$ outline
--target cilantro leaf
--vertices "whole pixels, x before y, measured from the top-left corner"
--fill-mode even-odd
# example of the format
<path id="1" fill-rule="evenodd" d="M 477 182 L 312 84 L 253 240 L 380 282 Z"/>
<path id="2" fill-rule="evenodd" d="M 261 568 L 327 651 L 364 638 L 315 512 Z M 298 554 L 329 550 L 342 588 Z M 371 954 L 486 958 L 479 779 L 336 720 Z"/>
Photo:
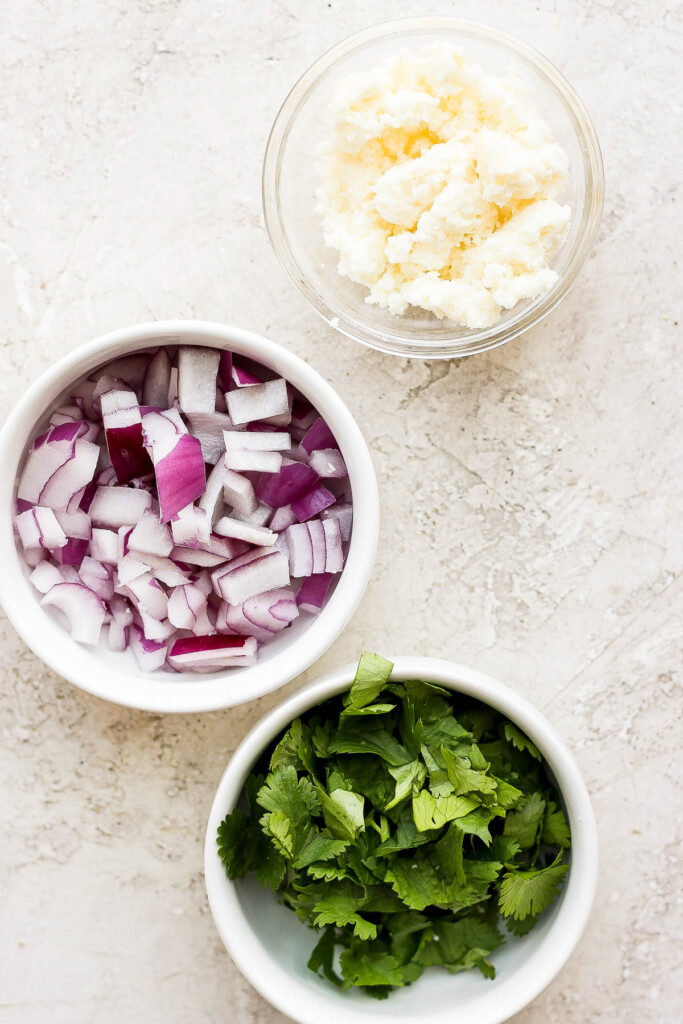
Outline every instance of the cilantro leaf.
<path id="1" fill-rule="evenodd" d="M 426 767 L 417 759 L 400 766 L 391 768 L 389 772 L 396 781 L 396 787 L 393 799 L 386 805 L 385 810 L 389 810 L 410 795 L 420 790 L 425 780 L 427 773 Z"/>
<path id="2" fill-rule="evenodd" d="M 529 849 L 533 846 L 542 823 L 545 809 L 545 802 L 538 793 L 532 793 L 517 810 L 508 812 L 503 829 L 503 834 L 518 843 L 521 849 Z"/>
<path id="3" fill-rule="evenodd" d="M 556 802 L 550 801 L 548 804 L 541 831 L 541 841 L 549 845 L 559 847 L 563 849 L 568 849 L 570 845 L 570 832 L 566 817 L 562 810 L 557 808 Z"/>
<path id="4" fill-rule="evenodd" d="M 560 853 L 554 862 L 545 868 L 526 871 L 516 870 L 505 871 L 500 887 L 499 908 L 504 917 L 510 917 L 520 921 L 530 915 L 536 916 L 552 904 L 558 892 L 564 876 L 568 869 L 568 865 L 559 862 Z"/>
<path id="5" fill-rule="evenodd" d="M 337 987 L 342 987 L 342 980 L 334 970 L 333 964 L 335 945 L 335 929 L 331 926 L 324 929 L 309 958 L 307 965 L 309 969 L 315 973 L 322 973 L 325 978 Z"/>
<path id="6" fill-rule="evenodd" d="M 504 734 L 507 740 L 516 748 L 521 751 L 526 750 L 534 758 L 540 762 L 542 759 L 540 752 L 534 743 L 512 723 L 508 722 L 504 724 Z"/>
<path id="7" fill-rule="evenodd" d="M 417 830 L 421 832 L 441 827 L 454 819 L 464 817 L 478 806 L 477 801 L 467 796 L 443 796 L 435 797 L 427 790 L 422 790 L 412 801 L 414 819 Z"/>
<path id="8" fill-rule="evenodd" d="M 361 656 L 351 688 L 344 700 L 345 707 L 363 708 L 373 703 L 388 683 L 393 669 L 393 664 L 379 655 L 368 652 L 364 652 Z"/>

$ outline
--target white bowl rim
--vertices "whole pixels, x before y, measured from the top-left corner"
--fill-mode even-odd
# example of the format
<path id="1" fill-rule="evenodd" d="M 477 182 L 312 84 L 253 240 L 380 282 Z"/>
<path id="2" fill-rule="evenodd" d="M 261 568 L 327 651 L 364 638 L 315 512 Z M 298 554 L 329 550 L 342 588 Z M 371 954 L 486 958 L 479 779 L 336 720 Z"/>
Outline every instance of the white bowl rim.
<path id="1" fill-rule="evenodd" d="M 28 388 L 11 411 L 0 432 L 0 463 L 4 470 L 0 483 L 0 507 L 5 513 L 0 519 L 0 603 L 21 638 L 49 668 L 85 691 L 117 704 L 157 713 L 187 713 L 221 709 L 253 700 L 289 682 L 320 657 L 341 633 L 360 602 L 372 572 L 379 535 L 379 493 L 370 451 L 356 422 L 340 396 L 322 376 L 298 356 L 276 342 L 242 328 L 209 321 L 175 319 L 131 325 L 103 335 L 81 345 L 52 365 Z M 42 396 L 52 388 L 57 393 L 69 383 L 69 373 L 77 366 L 89 365 L 91 369 L 120 355 L 163 342 L 178 344 L 218 344 L 269 364 L 308 395 L 333 428 L 347 462 L 353 494 L 355 522 L 345 568 L 324 609 L 294 641 L 269 659 L 246 668 L 208 675 L 185 674 L 186 679 L 161 673 L 130 676 L 71 639 L 68 632 L 41 610 L 37 593 L 24 575 L 12 528 L 13 507 L 17 470 L 26 446 L 46 404 Z M 249 680 L 247 694 L 235 689 L 238 674 Z M 91 370 L 74 372 L 71 381 Z"/>
<path id="2" fill-rule="evenodd" d="M 405 358 L 428 359 L 453 359 L 489 351 L 517 338 L 552 312 L 573 286 L 590 254 L 600 226 L 604 202 L 604 169 L 599 140 L 586 106 L 572 85 L 552 62 L 525 40 L 485 22 L 446 14 L 432 15 L 427 14 L 380 21 L 343 38 L 325 51 L 303 72 L 287 94 L 276 115 L 267 141 L 262 168 L 262 203 L 266 228 L 273 249 L 284 270 L 310 305 L 327 324 L 351 339 L 373 349 Z M 312 89 L 321 75 L 355 50 L 391 34 L 427 31 L 431 29 L 478 35 L 511 49 L 543 75 L 565 105 L 580 142 L 585 174 L 590 174 L 594 193 L 585 197 L 582 213 L 583 230 L 576 240 L 572 261 L 561 278 L 546 292 L 518 310 L 502 327 L 498 324 L 451 338 L 443 337 L 439 340 L 407 339 L 396 330 L 358 324 L 349 317 L 343 303 L 323 299 L 302 273 L 292 254 L 277 202 L 277 195 L 281 171 L 282 145 L 288 133 L 292 113 Z"/>
<path id="3" fill-rule="evenodd" d="M 518 970 L 496 988 L 495 999 L 484 996 L 477 1008 L 477 1024 L 499 1024 L 523 1009 L 545 989 L 563 967 L 579 941 L 589 917 L 597 885 L 598 847 L 596 827 L 589 794 L 576 762 L 558 732 L 532 704 L 496 679 L 471 667 L 444 659 L 415 656 L 388 657 L 395 664 L 391 677 L 399 680 L 417 678 L 438 683 L 478 699 L 502 711 L 535 742 L 552 770 L 564 800 L 572 834 L 571 864 L 565 887 L 565 895 L 552 926 L 552 942 L 545 941 Z M 294 718 L 315 705 L 349 688 L 357 667 L 351 663 L 302 688 L 266 714 L 244 738 L 232 756 L 221 779 L 210 811 L 205 842 L 204 864 L 207 895 L 216 926 L 233 961 L 252 985 L 275 1007 L 301 1024 L 318 1024 L 329 1005 L 320 994 L 304 991 L 298 982 L 293 982 L 257 939 L 239 901 L 234 883 L 226 878 L 216 847 L 216 831 L 221 821 L 236 804 L 250 769 L 262 751 Z M 363 1012 L 356 1002 L 347 1009 L 335 1004 L 336 1024 L 378 1024 L 378 1016 Z M 453 1020 L 451 1010 L 446 1015 L 430 1013 L 435 1024 Z M 396 1016 L 396 1021 L 402 1024 L 409 1018 Z"/>

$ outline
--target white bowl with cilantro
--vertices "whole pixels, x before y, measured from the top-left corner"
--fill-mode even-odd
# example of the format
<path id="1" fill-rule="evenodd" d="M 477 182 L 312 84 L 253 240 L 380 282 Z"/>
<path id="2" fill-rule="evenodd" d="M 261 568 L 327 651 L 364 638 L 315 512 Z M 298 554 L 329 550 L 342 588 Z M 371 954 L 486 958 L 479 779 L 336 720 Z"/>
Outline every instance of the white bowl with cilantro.
<path id="1" fill-rule="evenodd" d="M 210 815 L 205 846 L 205 872 L 210 905 L 221 936 L 233 960 L 256 989 L 279 1010 L 301 1024 L 316 1024 L 324 1018 L 342 1024 L 474 1021 L 495 1024 L 507 1020 L 534 999 L 559 972 L 578 943 L 590 913 L 597 877 L 597 837 L 590 799 L 577 766 L 558 733 L 534 707 L 503 684 L 471 668 L 434 658 L 400 657 L 391 662 L 367 653 L 357 666 L 346 667 L 304 688 L 267 714 L 235 752 L 220 783 Z"/>

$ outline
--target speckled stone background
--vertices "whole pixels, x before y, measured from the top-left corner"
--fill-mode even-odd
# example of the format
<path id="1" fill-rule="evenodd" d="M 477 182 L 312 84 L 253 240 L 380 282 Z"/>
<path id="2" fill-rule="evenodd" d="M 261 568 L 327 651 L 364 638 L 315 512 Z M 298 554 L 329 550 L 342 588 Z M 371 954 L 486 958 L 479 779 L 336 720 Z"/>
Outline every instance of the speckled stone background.
<path id="1" fill-rule="evenodd" d="M 393 653 L 420 652 L 463 660 L 507 681 L 544 710 L 576 752 L 594 799 L 601 844 L 601 878 L 593 917 L 579 950 L 549 989 L 514 1020 L 519 1024 L 668 1024 L 680 1020 L 678 857 L 681 759 L 682 516 L 681 282 L 675 256 L 680 238 L 681 102 L 675 95 L 681 58 L 681 8 L 668 0 L 482 0 L 477 4 L 377 0 L 373 3 L 312 0 L 4 0 L 2 7 L 0 284 L 1 412 L 58 356 L 99 333 L 136 321 L 183 316 L 229 321 L 266 334 L 300 354 L 331 380 L 362 424 L 380 476 L 383 519 L 379 556 L 367 595 L 349 628 L 321 661 L 288 689 L 356 656 L 366 646 Z M 508 347 L 460 362 L 409 362 L 368 351 L 325 328 L 286 279 L 270 250 L 261 217 L 259 169 L 269 127 L 290 85 L 320 51 L 372 20 L 420 11 L 471 15 L 515 32 L 545 52 L 575 84 L 596 122 L 606 164 L 607 200 L 599 242 L 574 291 L 542 325 Z M 0 624 L 2 764 L 0 1019 L 1 1024 L 285 1024 L 240 976 L 222 947 L 208 910 L 202 876 L 202 832 L 217 781 L 241 736 L 280 695 L 232 711 L 167 718 L 119 709 L 78 691 L 43 667 L 3 620 Z"/>

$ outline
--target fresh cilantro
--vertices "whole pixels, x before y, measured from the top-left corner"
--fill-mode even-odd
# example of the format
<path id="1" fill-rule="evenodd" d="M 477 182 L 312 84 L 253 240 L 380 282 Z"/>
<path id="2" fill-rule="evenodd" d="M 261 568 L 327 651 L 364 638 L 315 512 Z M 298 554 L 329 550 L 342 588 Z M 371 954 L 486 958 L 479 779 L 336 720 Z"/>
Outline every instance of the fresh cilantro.
<path id="1" fill-rule="evenodd" d="M 255 871 L 261 884 L 276 890 L 283 903 L 320 935 L 307 966 L 342 989 L 358 987 L 373 998 L 386 998 L 395 988 L 411 984 L 425 971 L 436 967 L 454 973 L 475 968 L 489 979 L 495 974 L 492 956 L 508 935 L 525 935 L 557 896 L 569 865 L 562 860 L 572 838 L 554 783 L 534 743 L 498 712 L 423 680 L 391 681 L 392 664 L 378 655 L 364 654 L 349 694 L 330 700 L 295 719 L 258 763 L 271 769 L 266 776 L 253 772 L 245 783 L 244 798 L 218 827 L 218 852 L 230 879 Z"/>
<path id="2" fill-rule="evenodd" d="M 499 908 L 504 917 L 512 917 L 516 920 L 523 920 L 529 915 L 536 916 L 552 904 L 557 894 L 564 875 L 568 869 L 568 865 L 559 862 L 561 850 L 554 862 L 548 867 L 529 871 L 513 870 L 506 871 L 500 885 Z"/>

